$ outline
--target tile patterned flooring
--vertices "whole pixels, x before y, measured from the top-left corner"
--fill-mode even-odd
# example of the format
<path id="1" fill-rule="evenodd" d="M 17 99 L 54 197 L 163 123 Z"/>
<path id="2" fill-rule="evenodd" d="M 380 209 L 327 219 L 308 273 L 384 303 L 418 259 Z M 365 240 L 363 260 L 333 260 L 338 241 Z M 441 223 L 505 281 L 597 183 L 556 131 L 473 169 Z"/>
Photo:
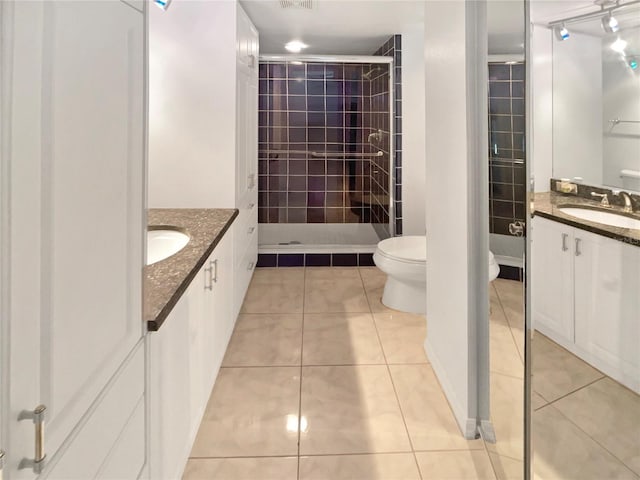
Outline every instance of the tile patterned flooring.
<path id="1" fill-rule="evenodd" d="M 522 429 L 523 343 L 522 283 L 498 279 L 491 286 L 491 350 L 492 418 L 499 442 L 492 445 L 479 440 L 467 441 L 461 436 L 451 411 L 422 347 L 427 329 L 424 317 L 390 310 L 379 302 L 386 277 L 376 268 L 333 268 L 258 269 L 254 276 L 184 474 L 183 480 L 337 480 L 522 479 Z M 633 435 L 634 431 L 619 414 L 620 408 L 634 413 L 638 398 L 621 395 L 612 404 L 607 379 L 567 359 L 565 350 L 557 360 L 574 369 L 565 377 L 558 376 L 552 363 L 538 363 L 535 377 L 540 387 L 535 397 L 537 433 L 548 448 L 539 452 L 552 461 L 544 463 L 539 478 L 632 478 L 638 467 L 637 443 L 612 434 L 611 428 Z M 581 476 L 553 477 L 554 460 L 565 456 L 581 463 Z M 589 416 L 590 408 L 604 408 L 608 416 L 592 419 L 590 429 L 575 426 Z M 559 435 L 570 440 L 571 446 L 551 438 Z M 593 460 L 605 465 L 591 473 Z M 540 344 L 552 350 L 553 344 L 543 339 Z M 623 476 L 605 477 L 609 473 Z"/>

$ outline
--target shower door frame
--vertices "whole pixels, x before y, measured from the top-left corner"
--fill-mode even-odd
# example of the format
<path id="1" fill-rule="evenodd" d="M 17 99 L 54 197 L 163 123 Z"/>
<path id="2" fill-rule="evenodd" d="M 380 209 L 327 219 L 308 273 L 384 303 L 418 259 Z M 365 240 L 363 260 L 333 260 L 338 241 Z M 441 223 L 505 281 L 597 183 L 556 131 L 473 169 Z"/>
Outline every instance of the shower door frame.
<path id="1" fill-rule="evenodd" d="M 395 147 L 395 117 L 394 113 L 395 93 L 394 83 L 395 79 L 394 70 L 394 62 L 393 57 L 387 56 L 341 55 L 328 55 L 322 54 L 318 55 L 308 54 L 261 54 L 259 57 L 259 62 L 302 62 L 325 63 L 385 64 L 389 65 L 389 130 L 390 140 L 389 147 L 390 151 L 389 166 L 389 232 L 391 237 L 396 236 L 395 180 L 396 176 L 395 167 L 396 162 Z"/>

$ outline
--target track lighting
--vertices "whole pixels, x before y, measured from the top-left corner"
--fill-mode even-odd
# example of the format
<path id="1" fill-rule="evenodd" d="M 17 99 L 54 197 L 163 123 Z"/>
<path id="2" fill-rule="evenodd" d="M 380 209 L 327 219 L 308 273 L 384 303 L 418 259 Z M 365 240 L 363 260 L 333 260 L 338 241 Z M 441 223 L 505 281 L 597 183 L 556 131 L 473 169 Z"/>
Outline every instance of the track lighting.
<path id="1" fill-rule="evenodd" d="M 566 27 L 564 23 L 560 25 L 556 25 L 553 30 L 558 40 L 562 41 L 568 39 L 570 36 L 569 32 Z"/>
<path id="2" fill-rule="evenodd" d="M 617 20 L 609 12 L 609 14 L 601 19 L 602 27 L 606 33 L 614 33 L 618 31 L 619 29 L 619 25 Z"/>
<path id="3" fill-rule="evenodd" d="M 171 2 L 171 0 L 153 0 L 156 5 L 164 11 L 165 11 L 168 9 Z"/>

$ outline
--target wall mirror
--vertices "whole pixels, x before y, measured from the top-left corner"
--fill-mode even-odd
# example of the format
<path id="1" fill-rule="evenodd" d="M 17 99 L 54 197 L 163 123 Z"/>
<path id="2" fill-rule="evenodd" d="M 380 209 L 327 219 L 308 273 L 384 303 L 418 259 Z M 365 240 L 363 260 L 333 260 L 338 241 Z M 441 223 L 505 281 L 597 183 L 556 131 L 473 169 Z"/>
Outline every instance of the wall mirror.
<path id="1" fill-rule="evenodd" d="M 633 190 L 640 190 L 640 2 L 598 2 L 611 13 L 572 19 L 564 24 L 566 34 L 561 36 L 562 23 L 555 25 L 552 50 L 553 86 L 553 173 L 556 178 L 583 179 L 584 183 Z"/>

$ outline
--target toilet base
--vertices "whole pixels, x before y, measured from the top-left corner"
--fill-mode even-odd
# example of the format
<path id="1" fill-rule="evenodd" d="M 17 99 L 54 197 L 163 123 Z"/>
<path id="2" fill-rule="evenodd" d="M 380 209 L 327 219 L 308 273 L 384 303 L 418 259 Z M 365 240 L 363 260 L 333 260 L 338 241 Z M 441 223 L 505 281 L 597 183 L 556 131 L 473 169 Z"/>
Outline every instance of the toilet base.
<path id="1" fill-rule="evenodd" d="M 393 309 L 405 312 L 417 314 L 426 314 L 426 283 L 403 282 L 394 277 L 388 276 L 386 281 L 382 298 L 382 303 L 386 306 Z"/>

